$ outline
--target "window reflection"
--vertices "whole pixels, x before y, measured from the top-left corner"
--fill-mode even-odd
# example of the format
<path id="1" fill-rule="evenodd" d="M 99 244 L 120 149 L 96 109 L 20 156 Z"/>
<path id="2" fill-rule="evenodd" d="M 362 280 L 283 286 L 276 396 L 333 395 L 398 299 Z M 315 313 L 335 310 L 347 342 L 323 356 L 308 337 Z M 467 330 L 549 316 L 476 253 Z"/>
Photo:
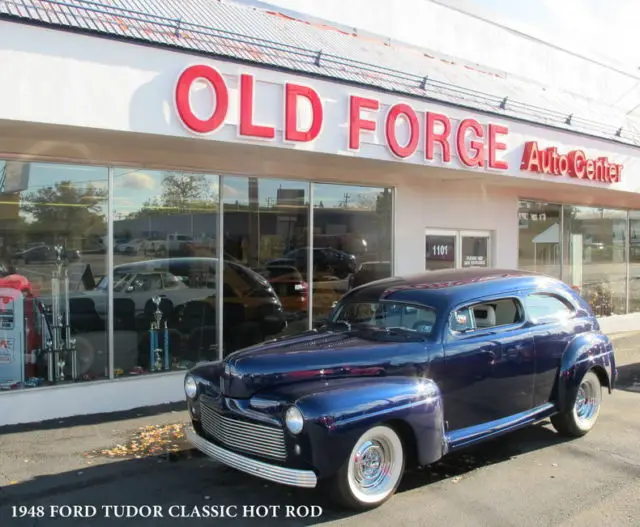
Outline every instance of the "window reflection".
<path id="1" fill-rule="evenodd" d="M 629 312 L 640 312 L 640 211 L 629 211 L 629 258 L 630 262 L 629 269 Z"/>
<path id="2" fill-rule="evenodd" d="M 520 269 L 529 271 L 538 272 L 557 278 L 561 278 L 561 223 L 562 205 L 540 202 L 520 201 L 518 217 L 519 233 L 518 256 L 518 265 Z"/>
<path id="3" fill-rule="evenodd" d="M 348 289 L 391 274 L 391 193 L 390 189 L 316 184 L 312 213 L 309 183 L 292 181 L 138 169 L 113 168 L 113 240 L 109 241 L 107 220 L 109 172 L 107 168 L 0 161 L 0 387 L 10 389 L 106 377 L 109 373 L 109 338 L 113 338 L 113 361 L 115 377 L 190 368 L 198 361 L 217 359 L 222 353 L 219 342 L 226 353 L 278 336 L 299 334 L 310 328 L 310 283 L 313 277 L 316 298 L 314 316 L 323 317 Z M 225 201 L 224 236 L 219 240 L 219 200 Z M 113 294 L 113 335 L 107 335 L 110 290 Z M 222 282 L 222 314 L 217 314 L 218 282 Z M 112 245 L 114 268 L 107 269 L 108 245 Z M 309 233 L 310 214 L 314 213 L 314 233 Z M 219 247 L 224 249 L 224 264 L 220 270 Z M 313 266 L 309 265 L 309 252 L 313 252 Z"/>
<path id="4" fill-rule="evenodd" d="M 4 390 L 33 387 L 55 383 L 89 380 L 108 375 L 108 360 L 106 302 L 101 302 L 95 286 L 106 272 L 108 169 L 101 167 L 93 167 L 0 161 L 0 294 L 2 306 L 0 313 L 0 387 Z"/>
<path id="5" fill-rule="evenodd" d="M 129 169 L 114 169 L 114 270 L 99 283 L 97 289 L 104 293 L 109 290 L 109 280 L 113 281 L 114 323 L 114 372 L 116 376 L 189 368 L 199 361 L 218 359 L 218 333 L 216 313 L 216 279 L 218 264 L 216 251 L 219 193 L 219 179 L 217 175 Z"/>
<path id="6" fill-rule="evenodd" d="M 598 316 L 626 313 L 626 289 L 627 283 L 626 246 L 627 215 L 626 211 L 598 208 L 564 206 L 564 234 L 563 238 L 565 257 L 563 280 L 579 289 L 582 295 L 590 304 Z"/>
<path id="7" fill-rule="evenodd" d="M 249 177 L 224 177 L 224 239 L 225 261 L 232 265 L 236 278 L 224 297 L 225 313 L 234 311 L 233 318 L 225 319 L 225 353 L 278 336 L 295 334 L 308 330 L 308 250 L 309 184 L 295 181 L 260 179 Z"/>
<path id="8" fill-rule="evenodd" d="M 313 320 L 320 320 L 325 318 L 334 305 L 347 290 L 362 284 L 391 275 L 391 233 L 392 193 L 390 189 L 369 187 L 360 187 L 326 184 L 314 184 L 313 285 Z"/>

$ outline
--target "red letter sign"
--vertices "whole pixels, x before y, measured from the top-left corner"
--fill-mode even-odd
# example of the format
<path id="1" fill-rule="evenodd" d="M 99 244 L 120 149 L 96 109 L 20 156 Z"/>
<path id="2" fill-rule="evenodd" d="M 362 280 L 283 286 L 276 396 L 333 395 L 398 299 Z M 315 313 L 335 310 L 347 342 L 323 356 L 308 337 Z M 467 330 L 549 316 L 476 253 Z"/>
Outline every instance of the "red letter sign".
<path id="1" fill-rule="evenodd" d="M 419 138 L 419 123 L 416 115 L 414 111 L 409 105 L 401 103 L 391 107 L 387 115 L 385 129 L 387 143 L 392 152 L 399 158 L 406 158 L 412 155 L 417 149 Z M 400 116 L 404 116 L 408 123 L 410 136 L 409 140 L 405 146 L 399 145 L 396 135 L 396 127 L 397 121 Z"/>
<path id="2" fill-rule="evenodd" d="M 540 151 L 535 141 L 529 141 L 525 145 L 521 166 L 521 170 L 525 170 L 543 174 L 551 174 L 557 176 L 569 176 L 576 179 L 610 183 L 620 182 L 623 165 L 609 162 L 608 158 L 600 156 L 596 159 L 588 158 L 586 153 L 582 150 L 578 149 L 570 151 L 566 154 L 558 154 L 556 147 L 550 147 Z"/>
<path id="3" fill-rule="evenodd" d="M 539 156 L 539 152 L 537 142 L 533 141 L 525 143 L 523 156 L 521 164 L 521 170 L 524 170 L 534 172 L 540 172 L 542 169 L 540 162 Z"/>
<path id="4" fill-rule="evenodd" d="M 321 100 L 316 91 L 311 88 L 295 84 L 285 83 L 285 140 L 295 142 L 309 142 L 314 140 L 319 134 L 321 130 L 323 121 L 323 109 Z M 312 123 L 307 131 L 302 131 L 297 128 L 298 105 L 298 97 L 304 97 L 310 102 L 312 113 Z"/>
<path id="5" fill-rule="evenodd" d="M 360 130 L 375 131 L 376 127 L 376 122 L 372 120 L 362 119 L 360 113 L 362 108 L 377 111 L 379 108 L 379 101 L 374 99 L 365 98 L 357 96 L 350 96 L 350 109 L 349 148 L 352 150 L 359 150 L 360 146 Z"/>
<path id="6" fill-rule="evenodd" d="M 581 150 L 576 150 L 568 153 L 569 164 L 569 168 L 568 172 L 570 176 L 576 178 L 580 179 L 584 179 L 587 165 L 586 157 L 585 153 Z M 588 179 L 593 179 L 593 164 L 591 163 L 590 169 L 587 175 Z"/>
<path id="7" fill-rule="evenodd" d="M 273 139 L 275 136 L 275 128 L 270 126 L 257 125 L 253 123 L 254 89 L 254 76 L 247 74 L 242 74 L 240 86 L 240 112 L 239 135 L 267 139 Z"/>
<path id="8" fill-rule="evenodd" d="M 229 96 L 227 87 L 221 75 L 211 67 L 203 65 L 195 65 L 188 68 L 181 74 L 176 85 L 175 102 L 178 115 L 185 126 L 195 133 L 205 134 L 217 130 L 223 123 L 227 113 Z M 208 81 L 215 93 L 216 103 L 211 116 L 204 121 L 195 115 L 191 106 L 190 93 L 193 83 L 200 78 Z"/>
<path id="9" fill-rule="evenodd" d="M 429 160 L 433 160 L 434 154 L 434 142 L 436 141 L 440 143 L 442 151 L 442 158 L 443 162 L 447 163 L 451 161 L 450 144 L 449 146 L 448 140 L 451 130 L 451 123 L 448 117 L 444 115 L 435 113 L 427 112 L 426 117 L 426 136 L 425 157 Z M 439 134 L 435 134 L 435 125 L 437 122 L 441 123 L 444 128 L 443 132 Z"/>
<path id="10" fill-rule="evenodd" d="M 496 159 L 496 150 L 506 150 L 507 146 L 504 142 L 498 142 L 496 137 L 498 134 L 503 135 L 508 135 L 508 128 L 504 126 L 489 124 L 488 129 L 489 142 L 488 145 L 488 162 L 489 168 L 508 170 L 508 163 L 505 161 L 500 161 Z"/>
<path id="11" fill-rule="evenodd" d="M 471 167 L 483 167 L 484 163 L 484 146 L 483 142 L 475 140 L 470 141 L 470 147 L 475 151 L 475 155 L 469 156 L 466 151 L 465 138 L 466 129 L 472 129 L 478 139 L 484 137 L 484 131 L 481 125 L 476 121 L 472 119 L 464 119 L 459 124 L 457 132 L 457 149 L 460 159 L 464 165 Z"/>

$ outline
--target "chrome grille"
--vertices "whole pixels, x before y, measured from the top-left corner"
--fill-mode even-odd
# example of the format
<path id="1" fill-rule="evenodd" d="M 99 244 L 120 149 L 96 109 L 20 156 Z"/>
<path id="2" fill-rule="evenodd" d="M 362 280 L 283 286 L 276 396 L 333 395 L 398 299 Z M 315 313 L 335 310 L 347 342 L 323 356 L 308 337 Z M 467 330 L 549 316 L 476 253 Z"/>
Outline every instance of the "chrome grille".
<path id="1" fill-rule="evenodd" d="M 201 420 L 204 431 L 222 444 L 235 450 L 281 460 L 286 459 L 286 451 L 283 430 L 277 428 L 255 423 L 249 423 L 226 417 L 222 415 L 215 409 L 203 404 L 201 408 Z"/>

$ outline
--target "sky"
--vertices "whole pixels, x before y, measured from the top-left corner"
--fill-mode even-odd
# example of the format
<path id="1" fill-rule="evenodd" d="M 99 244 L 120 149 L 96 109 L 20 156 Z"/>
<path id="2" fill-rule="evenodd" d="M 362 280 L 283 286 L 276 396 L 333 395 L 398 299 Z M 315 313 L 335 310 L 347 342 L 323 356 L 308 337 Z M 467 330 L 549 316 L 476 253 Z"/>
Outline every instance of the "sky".
<path id="1" fill-rule="evenodd" d="M 159 196 L 162 191 L 162 182 L 165 172 L 139 169 L 115 168 L 114 173 L 114 203 L 113 210 L 115 220 L 124 219 L 128 214 L 138 211 L 147 201 Z M 52 186 L 61 181 L 69 181 L 74 188 L 83 190 L 90 186 L 105 191 L 108 187 L 108 168 L 77 165 L 31 163 L 29 173 L 29 181 L 26 193 L 33 192 Z M 349 207 L 374 206 L 376 197 L 383 189 L 374 187 L 363 187 L 329 184 L 315 184 L 314 189 L 314 206 L 322 204 L 326 207 L 337 207 L 346 202 Z M 278 188 L 305 190 L 305 202 L 309 197 L 308 185 L 304 182 L 274 179 L 260 179 L 258 189 L 260 204 L 266 206 L 275 204 Z M 225 203 L 233 204 L 237 201 L 245 204 L 248 200 L 248 178 L 239 176 L 225 176 L 223 196 Z M 197 174 L 204 177 L 212 193 L 220 195 L 219 177 L 213 174 Z M 26 215 L 23 210 L 23 216 L 30 220 L 30 215 Z M 106 212 L 107 206 L 105 201 L 103 211 Z M 0 170 L 4 163 L 0 159 Z"/>
<path id="2" fill-rule="evenodd" d="M 587 51 L 591 54 L 598 55 L 636 70 L 640 67 L 640 39 L 637 29 L 640 24 L 640 2 L 636 0 L 463 0 L 468 4 L 499 17 L 496 21 L 535 36 L 549 39 L 571 47 L 573 51 Z M 461 3 L 456 0 L 446 2 L 454 5 Z"/>
<path id="3" fill-rule="evenodd" d="M 640 33 L 636 31 L 640 24 L 640 0 L 433 0 L 437 3 L 446 4 L 464 10 L 472 9 L 485 17 L 517 30 L 578 52 L 587 52 L 589 57 L 595 55 L 606 59 L 607 63 L 614 62 L 636 71 L 640 66 Z M 335 21 L 344 20 L 345 0 L 262 0 L 284 9 L 290 9 Z M 385 21 L 372 22 L 371 13 L 360 13 L 362 24 L 358 28 L 384 34 Z M 375 5 L 392 3 L 399 8 L 412 0 L 368 0 L 371 10 L 375 12 Z M 235 0 L 240 3 L 259 5 L 261 0 Z M 421 23 L 419 19 L 415 21 L 417 32 Z M 349 25 L 353 26 L 353 20 L 349 20 Z M 428 3 L 432 0 L 421 0 Z"/>

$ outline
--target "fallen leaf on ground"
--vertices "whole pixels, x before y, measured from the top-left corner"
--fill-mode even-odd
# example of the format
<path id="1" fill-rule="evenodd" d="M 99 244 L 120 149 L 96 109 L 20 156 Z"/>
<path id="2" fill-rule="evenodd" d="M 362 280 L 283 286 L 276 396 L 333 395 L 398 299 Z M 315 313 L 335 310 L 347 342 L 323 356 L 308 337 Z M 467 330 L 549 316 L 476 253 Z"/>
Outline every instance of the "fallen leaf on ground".
<path id="1" fill-rule="evenodd" d="M 181 444 L 185 439 L 184 424 L 180 423 L 179 424 L 159 425 L 149 425 L 144 427 L 140 427 L 131 439 L 123 444 L 118 443 L 113 448 L 97 450 L 85 453 L 85 456 L 91 457 L 96 456 L 119 457 L 131 457 L 139 459 L 145 457 L 156 456 L 181 451 Z"/>

